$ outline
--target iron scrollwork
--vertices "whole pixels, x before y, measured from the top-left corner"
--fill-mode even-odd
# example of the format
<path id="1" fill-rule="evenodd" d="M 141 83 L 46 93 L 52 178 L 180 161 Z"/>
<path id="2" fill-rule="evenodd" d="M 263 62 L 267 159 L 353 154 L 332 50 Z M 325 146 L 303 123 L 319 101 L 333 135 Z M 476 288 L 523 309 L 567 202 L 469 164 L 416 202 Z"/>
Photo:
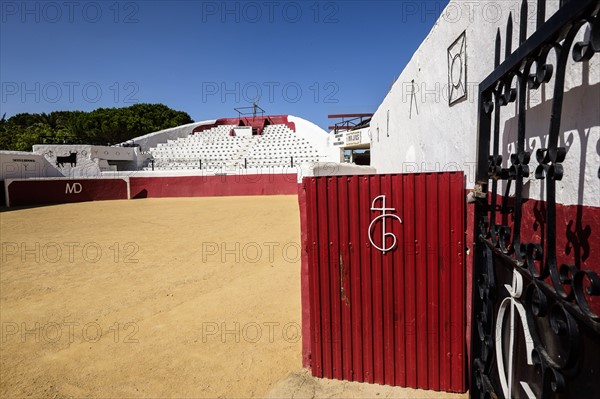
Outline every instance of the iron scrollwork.
<path id="1" fill-rule="evenodd" d="M 519 49 L 512 51 L 513 18 L 511 12 L 506 29 L 504 62 L 500 62 L 501 34 L 499 29 L 496 36 L 495 70 L 479 86 L 479 138 L 477 180 L 488 196 L 478 199 L 475 206 L 475 238 L 473 315 L 471 381 L 472 397 L 531 398 L 593 397 L 600 391 L 600 316 L 597 305 L 600 294 L 599 267 L 592 270 L 579 261 L 568 263 L 558 262 L 565 256 L 557 256 L 557 218 L 556 183 L 565 177 L 563 165 L 569 150 L 559 144 L 565 82 L 569 58 L 578 63 L 590 61 L 600 50 L 600 3 L 596 0 L 562 1 L 557 12 L 545 21 L 545 0 L 537 0 L 537 31 L 528 38 L 527 31 L 528 1 L 521 4 L 519 31 Z M 526 148 L 527 116 L 526 99 L 529 93 L 550 82 L 554 83 L 552 107 L 547 144 L 535 151 L 536 166 L 531 165 L 532 152 Z M 542 212 L 544 219 L 541 239 L 521 238 L 525 212 L 533 212 L 524 207 L 524 181 L 532 178 L 544 181 L 545 203 Z M 516 101 L 517 138 L 515 149 L 508 159 L 509 166 L 504 169 L 499 139 L 501 109 Z M 514 202 L 511 206 L 512 225 L 505 225 L 506 206 L 498 206 L 500 185 L 503 181 L 506 188 L 505 199 L 514 185 Z M 588 29 L 584 40 L 574 41 L 584 26 Z M 555 53 L 555 60 L 549 63 L 550 53 Z"/>

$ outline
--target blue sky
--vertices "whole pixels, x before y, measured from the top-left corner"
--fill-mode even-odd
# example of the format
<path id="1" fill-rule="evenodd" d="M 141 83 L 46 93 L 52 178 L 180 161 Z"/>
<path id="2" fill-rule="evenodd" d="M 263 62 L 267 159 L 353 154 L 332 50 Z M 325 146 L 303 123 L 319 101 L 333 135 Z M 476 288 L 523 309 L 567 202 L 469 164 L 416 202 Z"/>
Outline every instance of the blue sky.
<path id="1" fill-rule="evenodd" d="M 233 108 L 247 106 L 260 94 L 259 104 L 270 114 L 292 114 L 306 118 L 325 128 L 329 125 L 327 114 L 335 113 L 374 112 L 391 85 L 430 30 L 448 1 L 84 1 L 45 1 L 29 2 L 0 0 L 0 113 L 9 116 L 22 112 L 50 112 L 56 110 L 90 110 L 101 107 L 120 107 L 139 102 L 160 103 L 189 113 L 194 120 L 234 116 Z"/>

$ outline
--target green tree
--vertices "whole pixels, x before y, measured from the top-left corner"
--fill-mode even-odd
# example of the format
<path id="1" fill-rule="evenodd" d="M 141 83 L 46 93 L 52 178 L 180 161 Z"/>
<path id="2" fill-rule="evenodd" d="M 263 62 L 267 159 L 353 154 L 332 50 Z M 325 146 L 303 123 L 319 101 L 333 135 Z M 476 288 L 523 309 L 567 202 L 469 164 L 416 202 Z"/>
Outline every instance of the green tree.
<path id="1" fill-rule="evenodd" d="M 174 127 L 194 122 L 187 113 L 174 110 L 162 104 L 136 104 L 126 108 L 100 108 L 90 112 L 74 111 L 57 111 L 49 113 L 35 114 L 22 113 L 13 116 L 7 120 L 4 116 L 0 121 L 0 149 L 30 151 L 33 144 L 70 143 L 82 143 L 106 145 L 124 142 L 145 134 L 160 130 Z"/>

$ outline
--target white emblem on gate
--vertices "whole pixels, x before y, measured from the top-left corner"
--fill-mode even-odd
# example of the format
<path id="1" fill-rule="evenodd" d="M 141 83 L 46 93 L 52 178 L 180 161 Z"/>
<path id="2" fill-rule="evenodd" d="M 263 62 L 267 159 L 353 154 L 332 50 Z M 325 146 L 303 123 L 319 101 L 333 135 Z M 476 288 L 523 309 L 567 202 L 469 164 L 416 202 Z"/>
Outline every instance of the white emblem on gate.
<path id="1" fill-rule="evenodd" d="M 395 208 L 386 208 L 386 195 L 380 195 L 373 200 L 372 204 L 371 211 L 379 211 L 383 213 L 375 218 L 370 222 L 368 233 L 369 239 L 372 245 L 376 248 L 384 253 L 391 250 L 396 247 L 397 241 L 396 236 L 392 233 L 386 231 L 386 218 L 392 218 L 397 219 L 401 224 L 402 222 L 400 217 L 394 214 L 388 213 L 386 212 L 391 211 L 395 211 Z M 382 223 L 382 236 L 381 247 L 375 244 L 373 240 L 372 234 L 375 223 L 381 219 Z M 386 247 L 386 238 L 391 236 L 393 240 L 392 246 Z M 381 199 L 381 207 L 379 208 L 376 207 L 376 202 Z"/>
<path id="2" fill-rule="evenodd" d="M 513 398 L 513 362 L 515 331 L 515 317 L 519 316 L 523 329 L 526 349 L 527 365 L 533 365 L 532 353 L 534 348 L 532 339 L 527 322 L 525 310 L 523 306 L 518 300 L 521 296 L 523 292 L 523 279 L 520 273 L 513 271 L 513 279 L 512 286 L 505 284 L 504 286 L 510 295 L 502 301 L 498 311 L 495 334 L 496 338 L 496 347 L 499 352 L 496 357 L 499 377 L 504 396 L 506 398 Z M 508 359 L 508 371 L 505 367 L 502 346 L 504 329 L 503 324 L 506 312 L 510 306 L 510 317 Z M 535 399 L 535 395 L 527 382 L 520 381 L 521 386 L 529 399 Z"/>

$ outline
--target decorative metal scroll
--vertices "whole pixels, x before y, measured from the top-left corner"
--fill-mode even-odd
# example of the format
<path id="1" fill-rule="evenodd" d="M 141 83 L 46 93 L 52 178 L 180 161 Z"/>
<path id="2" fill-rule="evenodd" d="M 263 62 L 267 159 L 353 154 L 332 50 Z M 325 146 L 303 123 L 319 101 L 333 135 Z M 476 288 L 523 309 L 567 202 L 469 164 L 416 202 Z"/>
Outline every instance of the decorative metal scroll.
<path id="1" fill-rule="evenodd" d="M 528 2 L 524 0 L 521 5 L 519 24 L 519 47 L 512 52 L 513 18 L 510 14 L 504 39 L 505 55 L 501 63 L 502 36 L 499 29 L 496 38 L 495 70 L 479 85 L 478 159 L 475 213 L 475 250 L 474 254 L 471 383 L 471 396 L 477 398 L 597 398 L 600 393 L 600 268 L 597 259 L 567 265 L 557 253 L 557 219 L 556 182 L 563 179 L 563 164 L 567 155 L 566 148 L 559 146 L 559 140 L 567 70 L 570 57 L 577 63 L 586 63 L 600 51 L 600 0 L 561 1 L 559 10 L 545 21 L 545 0 L 537 0 L 537 29 L 528 39 L 527 30 Z M 547 143 L 533 154 L 526 150 L 527 96 L 539 89 L 546 82 L 553 91 Z M 541 238 L 534 242 L 522 234 L 526 221 L 533 220 L 524 198 L 524 182 L 528 179 L 543 180 L 545 202 L 537 211 L 544 222 L 541 228 Z M 516 109 L 517 138 L 507 166 L 503 167 L 500 143 L 500 120 L 502 110 L 512 103 L 511 110 Z M 514 189 L 514 198 L 507 200 L 510 188 Z M 507 192 L 498 192 L 502 181 Z M 585 30 L 584 40 L 575 42 Z M 555 61 L 549 62 L 551 52 L 555 55 Z M 505 196 L 500 204 L 499 195 Z"/>
<path id="2" fill-rule="evenodd" d="M 466 86 L 467 78 L 467 66 L 466 43 L 466 32 L 463 32 L 453 43 L 448 49 L 448 81 L 449 105 L 452 105 L 462 99 L 466 98 L 467 94 Z"/>

